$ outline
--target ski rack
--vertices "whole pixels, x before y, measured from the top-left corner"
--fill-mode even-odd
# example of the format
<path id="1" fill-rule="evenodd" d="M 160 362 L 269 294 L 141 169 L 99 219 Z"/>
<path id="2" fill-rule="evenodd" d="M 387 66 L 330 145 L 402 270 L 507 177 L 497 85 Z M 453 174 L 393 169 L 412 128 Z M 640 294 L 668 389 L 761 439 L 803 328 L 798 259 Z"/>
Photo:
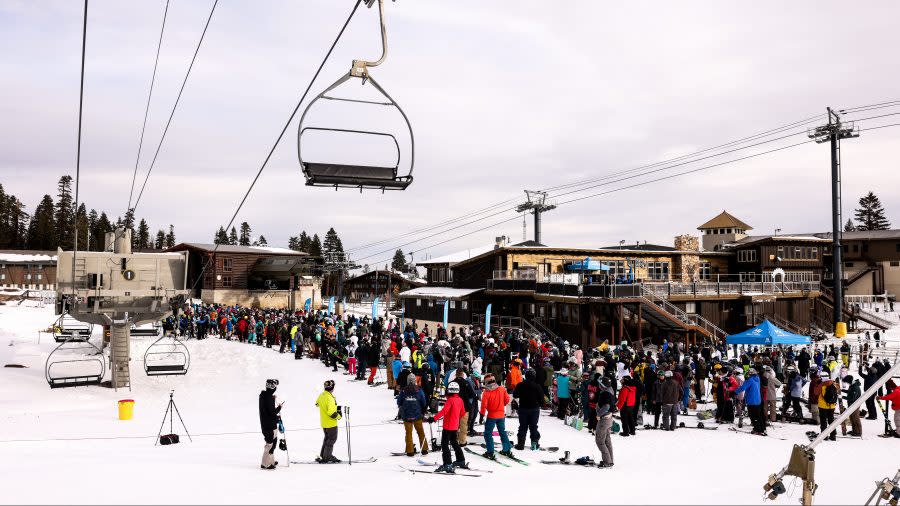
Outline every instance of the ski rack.
<path id="1" fill-rule="evenodd" d="M 873 499 L 875 499 L 874 506 L 880 505 L 882 500 L 886 501 L 892 506 L 897 506 L 900 501 L 900 471 L 899 469 L 892 479 L 886 477 L 879 482 L 876 482 L 876 488 L 865 503 L 866 506 L 872 504 Z"/>
<path id="2" fill-rule="evenodd" d="M 75 339 L 74 336 L 70 336 L 49 354 L 45 363 L 45 376 L 51 389 L 57 388 L 96 385 L 100 385 L 106 372 L 106 362 L 102 350 L 94 345 L 88 340 Z M 76 364 L 95 363 L 99 364 L 99 371 L 92 374 L 53 375 L 53 367 L 62 364 Z M 70 350 L 92 350 L 96 352 L 93 356 L 82 355 L 82 358 L 53 360 L 53 355 L 60 351 Z M 68 344 L 79 342 L 80 346 L 63 348 Z"/>
<path id="3" fill-rule="evenodd" d="M 185 344 L 174 335 L 163 335 L 149 346 L 145 352 L 143 360 L 145 373 L 149 376 L 159 376 L 184 375 L 188 372 L 190 365 L 190 353 Z M 164 363 L 159 365 L 148 363 L 148 357 L 154 356 L 180 357 L 181 358 L 171 363 Z M 166 345 L 159 342 L 165 339 L 171 339 L 173 343 L 170 343 L 173 348 L 168 351 L 154 351 L 154 347 Z"/>

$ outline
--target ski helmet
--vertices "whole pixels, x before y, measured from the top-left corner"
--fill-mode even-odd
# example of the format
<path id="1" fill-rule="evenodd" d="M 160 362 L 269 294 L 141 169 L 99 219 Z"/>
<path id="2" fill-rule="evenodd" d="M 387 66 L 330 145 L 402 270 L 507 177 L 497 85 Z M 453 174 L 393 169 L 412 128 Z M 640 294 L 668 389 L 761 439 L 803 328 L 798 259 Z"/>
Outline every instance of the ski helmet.
<path id="1" fill-rule="evenodd" d="M 335 383 L 333 380 L 326 380 L 324 383 L 324 388 L 326 391 L 330 391 L 334 389 Z"/>
<path id="2" fill-rule="evenodd" d="M 459 384 L 455 382 L 451 382 L 448 386 L 447 389 L 447 393 L 450 394 L 458 394 L 460 390 Z"/>
<path id="3" fill-rule="evenodd" d="M 536 371 L 533 369 L 528 369 L 525 374 L 525 378 L 528 380 L 535 380 L 536 378 Z"/>
<path id="4" fill-rule="evenodd" d="M 275 390 L 279 383 L 280 382 L 276 379 L 267 379 L 266 382 L 266 389 L 269 390 Z"/>

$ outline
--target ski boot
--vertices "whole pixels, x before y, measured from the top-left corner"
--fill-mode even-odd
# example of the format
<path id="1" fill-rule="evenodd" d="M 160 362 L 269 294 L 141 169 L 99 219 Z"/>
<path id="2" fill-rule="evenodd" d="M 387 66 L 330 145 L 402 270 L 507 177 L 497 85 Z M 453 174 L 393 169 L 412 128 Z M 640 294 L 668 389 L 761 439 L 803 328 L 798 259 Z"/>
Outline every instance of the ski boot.
<path id="1" fill-rule="evenodd" d="M 561 463 L 566 464 L 570 464 L 570 451 L 564 451 L 564 456 L 558 459 Z"/>
<path id="2" fill-rule="evenodd" d="M 497 460 L 497 458 L 494 452 L 486 452 L 481 455 L 484 457 L 491 460 Z"/>
<path id="3" fill-rule="evenodd" d="M 452 464 L 445 464 L 440 466 L 433 472 L 437 473 L 441 473 L 454 474 L 455 472 Z"/>
<path id="4" fill-rule="evenodd" d="M 341 463 L 342 461 L 336 457 L 335 456 L 331 456 L 327 461 L 327 463 Z"/>
<path id="5" fill-rule="evenodd" d="M 599 468 L 609 468 L 613 467 L 614 464 L 612 463 L 601 462 L 596 466 Z"/>
<path id="6" fill-rule="evenodd" d="M 453 469 L 463 469 L 467 470 L 469 469 L 469 465 L 464 461 L 457 461 L 452 464 Z"/>
<path id="7" fill-rule="evenodd" d="M 589 456 L 579 457 L 575 462 L 575 464 L 585 466 L 591 466 L 595 465 L 595 463 L 591 457 Z"/>
<path id="8" fill-rule="evenodd" d="M 507 457 L 511 459 L 516 459 L 511 450 L 503 451 L 498 452 L 502 455 Z"/>
<path id="9" fill-rule="evenodd" d="M 520 439 L 514 447 L 518 450 L 521 451 L 523 451 L 525 447 L 525 444 L 524 439 Z"/>
<path id="10" fill-rule="evenodd" d="M 531 444 L 530 449 L 534 451 L 538 451 L 542 449 L 537 441 L 532 441 Z"/>

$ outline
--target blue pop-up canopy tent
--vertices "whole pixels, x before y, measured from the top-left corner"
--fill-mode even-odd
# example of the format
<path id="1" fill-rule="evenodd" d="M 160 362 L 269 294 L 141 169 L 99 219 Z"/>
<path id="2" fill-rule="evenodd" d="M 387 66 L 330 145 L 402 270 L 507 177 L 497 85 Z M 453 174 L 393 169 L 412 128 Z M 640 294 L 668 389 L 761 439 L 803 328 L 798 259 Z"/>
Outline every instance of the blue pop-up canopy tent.
<path id="1" fill-rule="evenodd" d="M 807 336 L 791 333 L 779 328 L 765 319 L 762 323 L 744 332 L 733 335 L 727 336 L 726 341 L 727 344 L 741 344 L 763 346 L 768 346 L 780 344 L 785 345 L 796 345 L 811 344 L 811 338 Z"/>
<path id="2" fill-rule="evenodd" d="M 566 264 L 564 268 L 568 271 L 596 271 L 600 270 L 604 271 L 608 271 L 610 268 L 599 261 L 593 260 L 589 257 L 587 257 L 583 260 L 578 260 Z"/>

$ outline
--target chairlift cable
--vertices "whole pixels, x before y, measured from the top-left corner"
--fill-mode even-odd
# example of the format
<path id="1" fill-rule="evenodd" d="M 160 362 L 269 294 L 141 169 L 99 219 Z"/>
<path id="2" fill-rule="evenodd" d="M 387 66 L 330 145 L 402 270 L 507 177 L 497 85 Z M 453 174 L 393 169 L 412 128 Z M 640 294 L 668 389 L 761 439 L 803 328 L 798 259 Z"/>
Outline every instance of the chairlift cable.
<path id="1" fill-rule="evenodd" d="M 307 96 L 309 92 L 356 12 L 362 0 L 356 0 L 356 1 L 350 13 L 317 69 L 301 97 L 294 108 L 285 124 L 268 153 L 239 203 L 225 229 L 226 230 L 231 228 L 238 214 L 242 208 L 278 146 Z M 202 279 L 211 259 L 218 249 L 221 244 L 216 244 L 213 250 L 207 257 L 201 270 L 194 282 L 191 289 L 193 291 L 196 287 L 197 283 Z"/>
<path id="2" fill-rule="evenodd" d="M 217 5 L 219 0 L 214 0 L 213 4 L 198 42 L 173 106 L 150 164 L 147 171 L 145 178 L 134 204 L 129 210 L 133 214 L 141 199 L 154 166 L 161 149 L 185 88 L 193 67 L 195 63 Z"/>
<path id="3" fill-rule="evenodd" d="M 153 90 L 154 88 L 162 42 L 166 23 L 169 4 L 169 0 L 167 0 L 165 6 L 154 65 L 145 110 L 136 158 L 129 198 L 128 205 L 126 209 L 126 217 L 127 211 L 131 209 L 131 205 L 142 148 Z"/>

